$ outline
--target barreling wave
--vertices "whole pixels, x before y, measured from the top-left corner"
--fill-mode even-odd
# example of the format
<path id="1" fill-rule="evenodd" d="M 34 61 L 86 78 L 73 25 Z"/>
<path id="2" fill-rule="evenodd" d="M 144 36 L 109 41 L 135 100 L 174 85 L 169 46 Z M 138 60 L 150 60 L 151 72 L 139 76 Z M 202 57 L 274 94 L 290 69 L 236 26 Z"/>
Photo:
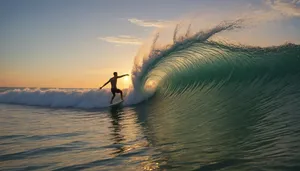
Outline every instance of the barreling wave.
<path id="1" fill-rule="evenodd" d="M 251 84 L 263 84 L 275 80 L 287 81 L 286 79 L 298 80 L 300 73 L 300 46 L 290 43 L 278 46 L 266 47 L 254 47 L 230 44 L 223 42 L 219 42 L 208 40 L 214 35 L 220 32 L 232 30 L 241 27 L 242 20 L 229 23 L 223 23 L 212 29 L 206 32 L 198 32 L 191 36 L 189 34 L 189 28 L 186 35 L 176 39 L 177 29 L 175 29 L 174 36 L 174 44 L 162 49 L 154 49 L 158 36 L 154 40 L 151 52 L 144 60 L 141 66 L 135 66 L 132 73 L 133 77 L 133 84 L 135 88 L 143 92 L 147 92 L 149 85 L 155 85 L 155 91 L 159 91 L 165 95 L 169 95 L 184 94 L 186 90 L 198 89 L 204 88 L 205 86 L 218 89 L 227 84 L 244 82 L 243 86 Z"/>
<path id="2" fill-rule="evenodd" d="M 234 30 L 242 27 L 243 20 L 239 20 L 232 22 L 224 22 L 206 32 L 200 31 L 190 35 L 190 26 L 184 36 L 177 36 L 178 32 L 178 27 L 174 30 L 173 44 L 167 45 L 163 48 L 156 48 L 156 43 L 159 37 L 157 33 L 149 52 L 136 57 L 136 59 L 143 59 L 141 63 L 136 61 L 133 66 L 132 73 L 132 81 L 133 87 L 128 90 L 124 105 L 137 104 L 151 97 L 156 93 L 164 95 L 164 97 L 172 97 L 182 95 L 201 90 L 207 90 L 220 89 L 229 84 L 235 84 L 240 86 L 236 89 L 243 89 L 248 86 L 258 85 L 262 86 L 267 83 L 280 84 L 283 88 L 292 81 L 298 81 L 300 76 L 300 46 L 291 43 L 278 46 L 268 47 L 252 47 L 240 45 L 234 45 L 222 42 L 210 41 L 212 37 L 221 32 Z M 34 89 L 16 89 L 0 92 L 0 103 L 6 103 L 58 107 L 93 108 L 107 107 L 111 96 L 109 91 L 52 89 L 48 90 Z"/>

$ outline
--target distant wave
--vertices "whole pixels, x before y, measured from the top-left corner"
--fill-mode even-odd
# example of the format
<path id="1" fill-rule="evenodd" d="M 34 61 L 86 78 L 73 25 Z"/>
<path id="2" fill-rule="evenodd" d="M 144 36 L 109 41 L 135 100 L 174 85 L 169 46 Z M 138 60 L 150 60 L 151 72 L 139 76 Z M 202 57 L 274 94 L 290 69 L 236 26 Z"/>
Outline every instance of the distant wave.
<path id="1" fill-rule="evenodd" d="M 64 108 L 68 107 L 77 108 L 83 108 L 87 109 L 92 108 L 99 108 L 108 106 L 111 96 L 111 92 L 108 90 L 96 90 L 62 89 L 48 89 L 44 90 L 40 89 L 14 89 L 8 90 L 0 93 L 0 103 L 18 104 L 27 105 L 41 106 L 59 108 Z M 115 98 L 118 99 L 118 97 Z"/>

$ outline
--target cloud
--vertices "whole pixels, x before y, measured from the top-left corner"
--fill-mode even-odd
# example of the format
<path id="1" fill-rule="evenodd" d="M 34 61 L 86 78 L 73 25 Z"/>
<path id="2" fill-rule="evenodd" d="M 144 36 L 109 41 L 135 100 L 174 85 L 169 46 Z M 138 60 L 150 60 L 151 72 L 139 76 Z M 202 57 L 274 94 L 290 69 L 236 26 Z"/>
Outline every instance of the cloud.
<path id="1" fill-rule="evenodd" d="M 142 43 L 142 40 L 136 37 L 131 36 L 127 35 L 121 35 L 119 36 L 115 36 L 103 37 L 99 37 L 99 39 L 100 39 L 107 42 L 111 43 L 124 44 L 139 45 Z"/>
<path id="2" fill-rule="evenodd" d="M 265 0 L 266 4 L 272 8 L 273 9 L 287 16 L 289 16 L 300 17 L 300 0 Z"/>
<path id="3" fill-rule="evenodd" d="M 128 21 L 139 26 L 146 27 L 159 27 L 157 28 L 165 27 L 171 24 L 172 23 L 171 21 L 161 20 L 142 20 L 134 18 L 130 18 L 132 19 L 128 19 Z"/>
<path id="4" fill-rule="evenodd" d="M 279 13 L 277 11 L 271 10 L 264 10 L 258 9 L 260 10 L 253 10 L 250 15 L 249 13 L 248 15 L 251 20 L 252 21 L 261 22 L 270 21 L 279 20 L 283 19 L 283 16 Z"/>

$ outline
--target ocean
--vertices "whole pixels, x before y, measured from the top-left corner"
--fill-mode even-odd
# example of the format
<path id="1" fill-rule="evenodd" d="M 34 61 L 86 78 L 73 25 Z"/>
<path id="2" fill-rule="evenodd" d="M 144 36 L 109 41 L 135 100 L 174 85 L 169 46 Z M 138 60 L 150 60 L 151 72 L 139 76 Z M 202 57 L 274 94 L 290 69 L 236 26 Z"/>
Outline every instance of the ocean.
<path id="1" fill-rule="evenodd" d="M 166 170 L 184 170 L 207 171 L 215 170 L 230 171 L 271 171 L 300 170 L 300 45 L 290 43 L 269 47 L 237 45 L 211 40 L 214 35 L 239 28 L 239 21 L 230 23 L 223 23 L 207 31 L 202 31 L 175 39 L 173 44 L 157 49 L 155 44 L 159 36 L 155 37 L 149 53 L 143 55 L 134 63 L 131 75 L 132 87 L 126 90 L 125 102 L 120 106 L 109 107 L 110 90 L 82 89 L 0 88 L 0 170 Z"/>

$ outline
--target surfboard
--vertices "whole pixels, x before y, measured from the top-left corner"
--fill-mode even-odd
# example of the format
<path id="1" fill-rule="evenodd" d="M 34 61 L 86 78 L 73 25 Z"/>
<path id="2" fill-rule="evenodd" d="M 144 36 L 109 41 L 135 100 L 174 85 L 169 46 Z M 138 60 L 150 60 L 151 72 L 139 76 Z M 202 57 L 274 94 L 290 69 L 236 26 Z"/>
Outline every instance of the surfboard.
<path id="1" fill-rule="evenodd" d="M 122 100 L 117 102 L 116 102 L 109 105 L 110 107 L 119 105 L 120 104 L 124 101 Z"/>

